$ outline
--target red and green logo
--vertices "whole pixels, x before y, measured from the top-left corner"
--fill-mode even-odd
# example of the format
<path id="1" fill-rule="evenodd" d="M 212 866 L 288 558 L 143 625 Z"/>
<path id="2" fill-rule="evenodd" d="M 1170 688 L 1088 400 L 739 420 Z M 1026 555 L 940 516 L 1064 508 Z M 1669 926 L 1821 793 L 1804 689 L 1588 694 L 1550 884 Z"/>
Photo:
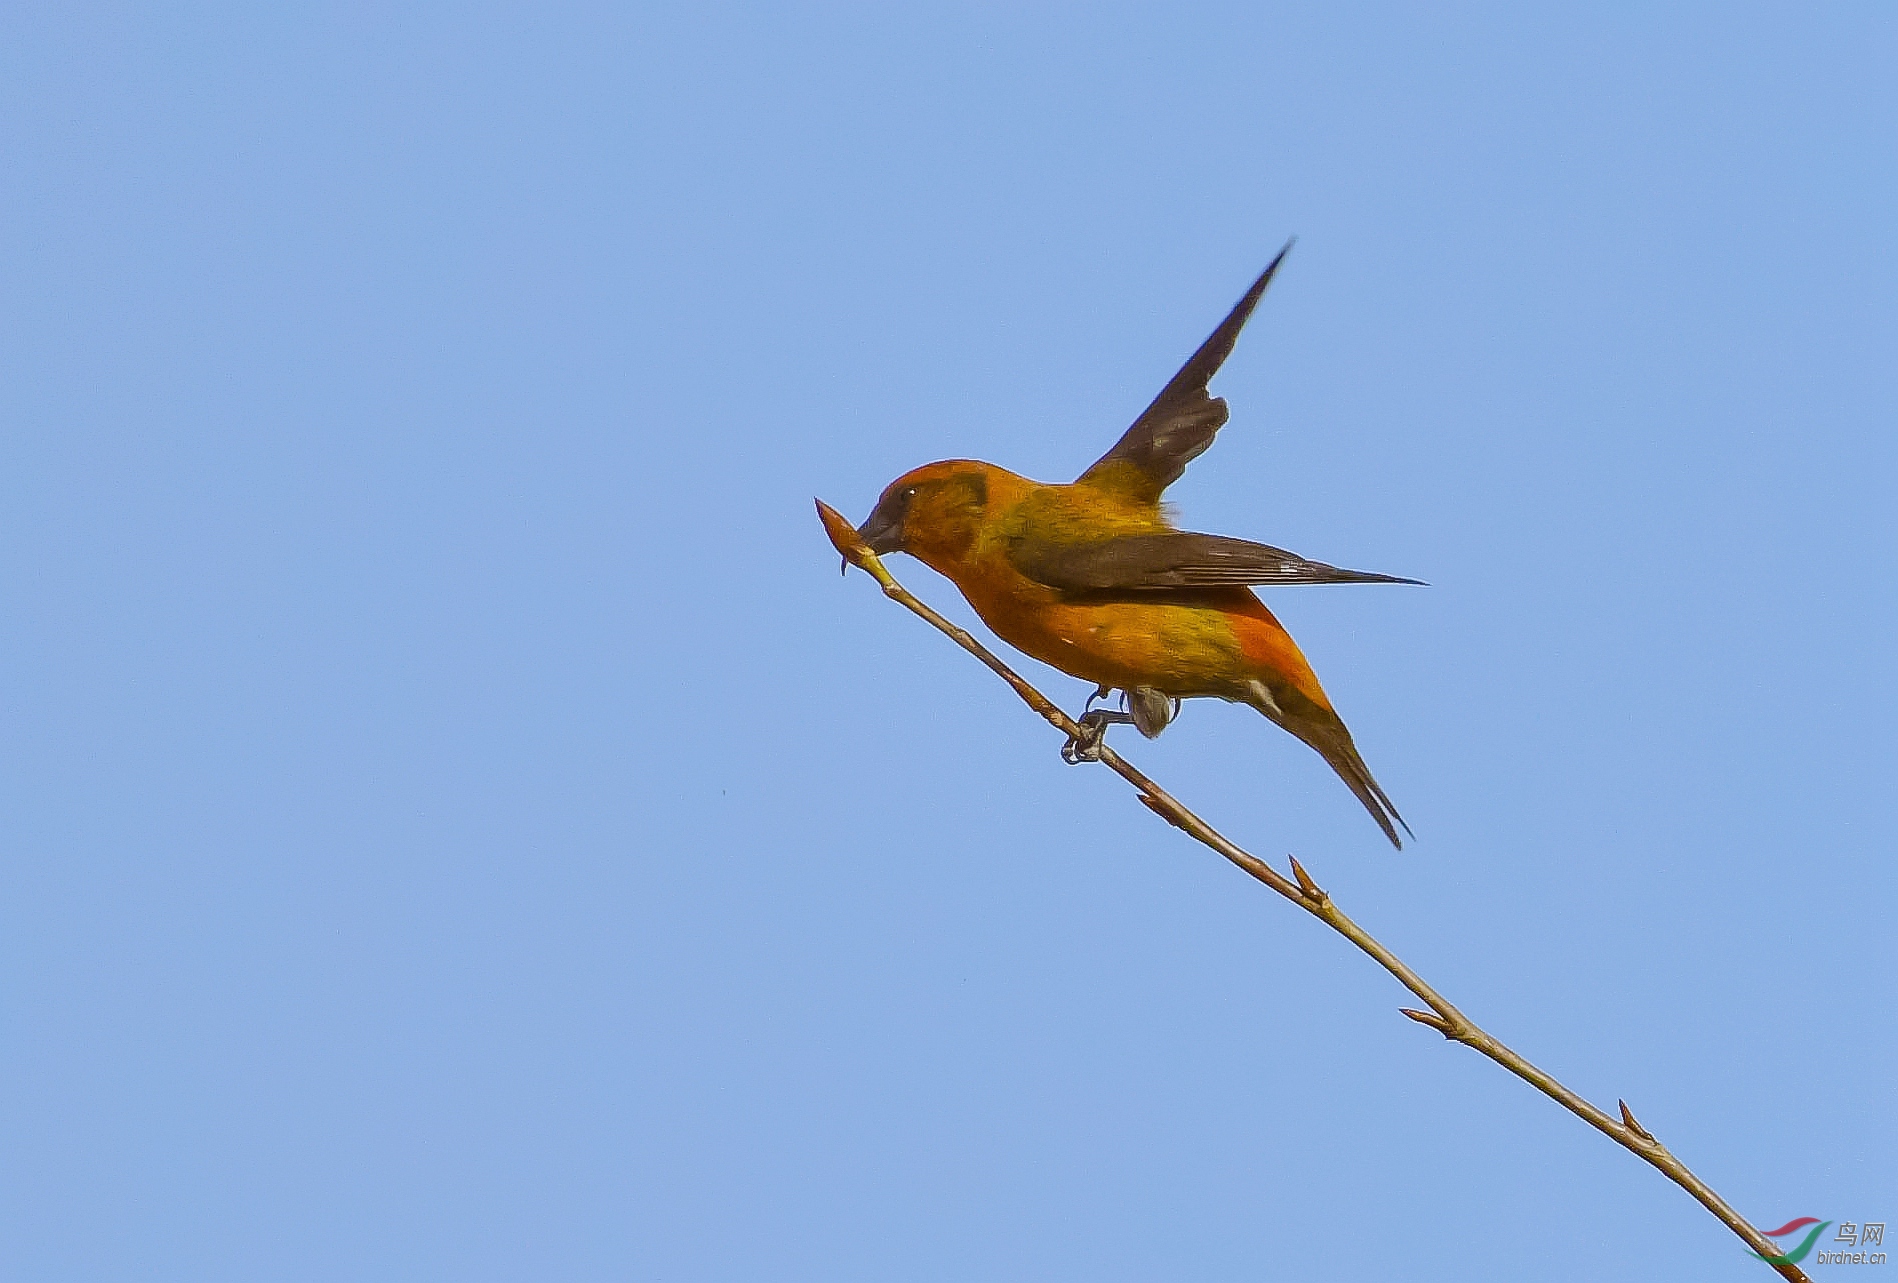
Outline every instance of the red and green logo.
<path id="1" fill-rule="evenodd" d="M 1807 1257 L 1819 1236 L 1833 1222 L 1807 1216 L 1794 1219 L 1778 1229 L 1764 1232 L 1767 1237 L 1776 1239 L 1794 1233 L 1807 1226 L 1813 1227 L 1794 1248 L 1780 1255 L 1763 1255 L 1756 1253 L 1748 1253 L 1770 1264 L 1779 1265 L 1799 1264 Z"/>

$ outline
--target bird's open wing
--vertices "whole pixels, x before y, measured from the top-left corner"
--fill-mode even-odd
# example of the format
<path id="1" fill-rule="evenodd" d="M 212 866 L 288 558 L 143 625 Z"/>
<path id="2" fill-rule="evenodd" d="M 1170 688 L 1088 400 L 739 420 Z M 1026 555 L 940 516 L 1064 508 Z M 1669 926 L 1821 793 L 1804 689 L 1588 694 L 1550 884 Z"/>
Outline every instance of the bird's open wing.
<path id="1" fill-rule="evenodd" d="M 1010 550 L 1009 559 L 1022 574 L 1049 587 L 1072 592 L 1140 591 L 1242 585 L 1353 583 L 1419 584 L 1423 581 L 1335 567 L 1278 548 L 1229 537 L 1181 532 L 1121 536 L 1074 545 L 1027 540 Z"/>
<path id="2" fill-rule="evenodd" d="M 1229 415 L 1225 400 L 1209 396 L 1206 385 L 1234 347 L 1238 335 L 1292 244 L 1288 242 L 1215 330 L 1106 455 L 1080 476 L 1080 482 L 1111 489 L 1154 503 L 1165 488 L 1181 476 L 1187 463 L 1207 449 Z"/>

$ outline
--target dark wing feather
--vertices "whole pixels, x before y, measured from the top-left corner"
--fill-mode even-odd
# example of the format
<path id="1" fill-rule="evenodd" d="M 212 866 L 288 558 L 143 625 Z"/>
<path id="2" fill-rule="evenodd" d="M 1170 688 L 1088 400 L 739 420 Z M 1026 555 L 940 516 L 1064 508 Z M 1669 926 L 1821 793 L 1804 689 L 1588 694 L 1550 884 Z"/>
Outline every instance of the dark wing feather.
<path id="1" fill-rule="evenodd" d="M 1309 560 L 1288 551 L 1235 538 L 1183 532 L 1168 532 L 1070 544 L 1024 541 L 1009 552 L 1010 560 L 1024 575 L 1050 587 L 1073 592 L 1139 591 L 1226 586 L 1331 583 L 1386 583 L 1417 584 L 1422 581 L 1345 569 Z"/>
<path id="2" fill-rule="evenodd" d="M 1209 396 L 1206 385 L 1231 352 L 1239 334 L 1292 244 L 1288 241 L 1218 327 L 1145 410 L 1110 451 L 1080 476 L 1079 481 L 1125 490 L 1152 501 L 1183 473 L 1186 464 L 1209 447 L 1216 432 L 1229 418 L 1225 400 Z"/>

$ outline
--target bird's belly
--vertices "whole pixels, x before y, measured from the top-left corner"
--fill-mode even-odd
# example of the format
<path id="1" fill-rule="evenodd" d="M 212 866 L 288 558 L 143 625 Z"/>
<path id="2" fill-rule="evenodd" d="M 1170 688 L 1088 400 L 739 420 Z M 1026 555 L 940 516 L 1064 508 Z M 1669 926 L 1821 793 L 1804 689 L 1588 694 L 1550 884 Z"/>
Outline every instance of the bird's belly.
<path id="1" fill-rule="evenodd" d="M 999 636 L 1030 655 L 1078 678 L 1121 689 L 1147 685 L 1173 695 L 1230 695 L 1243 684 L 1250 668 L 1228 617 L 1212 606 L 1132 602 L 1042 604 L 1032 610 L 984 609 L 985 603 L 971 601 Z"/>

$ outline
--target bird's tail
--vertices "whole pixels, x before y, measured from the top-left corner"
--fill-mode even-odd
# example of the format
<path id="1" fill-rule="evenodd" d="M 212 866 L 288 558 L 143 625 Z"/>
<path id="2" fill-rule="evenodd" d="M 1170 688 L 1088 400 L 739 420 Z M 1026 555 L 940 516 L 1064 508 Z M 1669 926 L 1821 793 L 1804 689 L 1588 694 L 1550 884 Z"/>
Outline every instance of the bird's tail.
<path id="1" fill-rule="evenodd" d="M 1362 759 L 1346 726 L 1334 711 L 1287 687 L 1252 702 L 1259 711 L 1319 753 L 1376 821 L 1395 848 L 1403 849 L 1397 829 L 1401 826 L 1405 835 L 1415 837 Z"/>

